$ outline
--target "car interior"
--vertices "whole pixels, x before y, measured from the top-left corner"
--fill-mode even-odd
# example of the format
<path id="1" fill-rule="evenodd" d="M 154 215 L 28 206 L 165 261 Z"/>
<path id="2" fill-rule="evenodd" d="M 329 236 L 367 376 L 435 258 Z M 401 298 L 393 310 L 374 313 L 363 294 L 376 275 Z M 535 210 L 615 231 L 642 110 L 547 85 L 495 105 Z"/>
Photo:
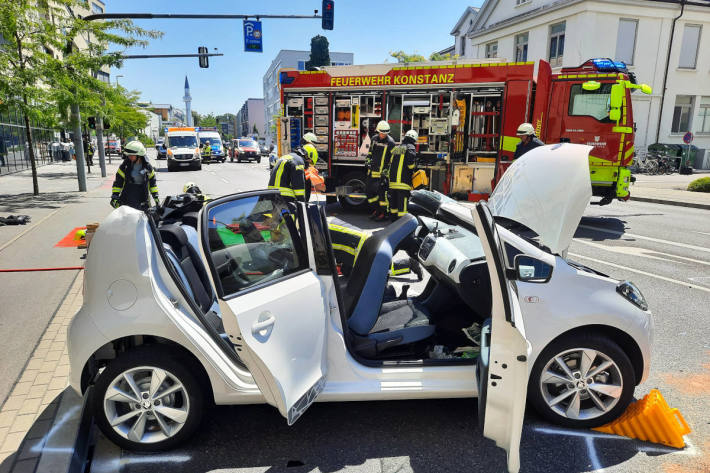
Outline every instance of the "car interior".
<path id="1" fill-rule="evenodd" d="M 481 324 L 490 316 L 491 292 L 488 271 L 477 236 L 454 221 L 447 223 L 447 216 L 435 210 L 430 201 L 419 198 L 418 216 L 408 214 L 369 237 L 363 244 L 350 277 L 339 276 L 330 241 L 324 207 L 317 205 L 306 206 L 318 273 L 333 275 L 349 349 L 354 356 L 365 363 L 398 362 L 473 363 L 478 354 Z M 298 227 L 299 219 L 286 218 L 281 221 L 288 229 L 280 239 L 269 237 L 280 233 L 267 229 L 267 222 L 251 217 L 223 226 L 238 243 L 233 245 L 213 228 L 207 230 L 212 261 L 225 294 L 259 283 L 264 283 L 304 267 L 305 251 L 294 251 L 305 239 Z M 207 322 L 225 341 L 229 340 L 225 332 L 215 294 L 200 256 L 197 220 L 202 203 L 189 194 L 168 197 L 162 208 L 158 228 L 165 251 L 179 278 L 204 315 Z M 425 288 L 418 294 L 409 293 L 407 285 L 398 284 L 399 296 L 392 290 L 389 272 L 393 256 L 401 250 L 421 263 L 425 271 Z M 261 213 L 270 216 L 275 210 L 262 209 Z M 431 205 L 429 211 L 422 211 L 421 205 Z M 438 219 L 426 217 L 436 213 Z"/>

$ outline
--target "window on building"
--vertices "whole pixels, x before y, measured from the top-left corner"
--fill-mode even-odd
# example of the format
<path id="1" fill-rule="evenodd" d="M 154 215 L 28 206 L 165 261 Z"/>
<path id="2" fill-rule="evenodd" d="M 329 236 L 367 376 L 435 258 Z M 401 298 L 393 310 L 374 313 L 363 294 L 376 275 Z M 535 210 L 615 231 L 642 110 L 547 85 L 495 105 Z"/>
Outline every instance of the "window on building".
<path id="1" fill-rule="evenodd" d="M 692 113 L 694 102 L 694 96 L 686 95 L 677 95 L 676 98 L 671 128 L 671 133 L 684 133 L 690 130 L 692 123 Z"/>
<path id="2" fill-rule="evenodd" d="M 460 55 L 463 56 L 465 55 L 466 47 L 466 37 L 464 36 L 463 35 L 460 39 Z"/>
<path id="3" fill-rule="evenodd" d="M 498 44 L 497 42 L 493 42 L 485 45 L 485 57 L 488 58 L 496 58 L 497 56 Z"/>
<path id="4" fill-rule="evenodd" d="M 529 34 L 526 32 L 515 36 L 515 62 L 523 62 L 527 61 L 528 44 L 528 40 Z"/>
<path id="5" fill-rule="evenodd" d="M 701 34 L 701 25 L 694 25 L 686 24 L 684 30 L 680 51 L 679 68 L 695 69 L 697 60 L 698 50 Z"/>
<path id="6" fill-rule="evenodd" d="M 628 65 L 632 65 L 634 60 L 635 43 L 636 39 L 638 20 L 634 19 L 627 19 L 621 18 L 619 21 L 615 59 L 617 61 L 622 61 Z"/>
<path id="7" fill-rule="evenodd" d="M 306 61 L 298 61 L 297 64 L 297 69 L 301 71 L 304 71 L 305 69 L 305 65 Z"/>
<path id="8" fill-rule="evenodd" d="M 550 37 L 549 60 L 552 67 L 558 67 L 562 66 L 562 62 L 564 50 L 566 22 L 561 22 L 550 26 Z"/>
<path id="9" fill-rule="evenodd" d="M 609 102 L 612 84 L 603 84 L 599 89 L 591 91 L 584 90 L 580 84 L 572 85 L 570 89 L 570 96 L 568 114 L 571 116 L 590 116 L 599 121 L 607 119 L 609 114 Z"/>
<path id="10" fill-rule="evenodd" d="M 92 12 L 96 14 L 100 14 L 104 13 L 104 9 L 99 5 L 95 3 L 91 3 L 91 8 Z"/>
<path id="11" fill-rule="evenodd" d="M 700 100 L 698 116 L 697 130 L 696 131 L 697 133 L 710 134 L 710 96 L 703 96 Z"/>

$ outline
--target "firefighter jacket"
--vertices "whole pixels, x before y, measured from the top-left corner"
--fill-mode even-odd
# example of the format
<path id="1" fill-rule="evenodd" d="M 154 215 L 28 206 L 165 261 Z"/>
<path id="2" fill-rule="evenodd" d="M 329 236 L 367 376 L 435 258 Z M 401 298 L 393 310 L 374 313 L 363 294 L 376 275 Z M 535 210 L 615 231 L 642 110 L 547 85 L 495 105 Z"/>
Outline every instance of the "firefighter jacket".
<path id="1" fill-rule="evenodd" d="M 134 164 L 129 159 L 125 159 L 118 168 L 112 187 L 112 205 L 116 207 L 126 202 L 147 202 L 148 196 L 144 185 L 134 182 L 132 175 Z M 148 191 L 156 202 L 158 201 L 158 190 L 154 168 L 151 165 L 147 160 L 141 158 L 141 162 L 148 182 Z M 128 193 L 138 193 L 141 195 L 125 195 Z"/>
<path id="2" fill-rule="evenodd" d="M 400 145 L 395 147 L 392 152 L 388 173 L 389 185 L 389 189 L 406 190 L 412 190 L 412 177 L 415 170 L 416 156 L 416 148 L 412 139 L 406 137 Z"/>
<path id="3" fill-rule="evenodd" d="M 385 139 L 381 139 L 378 134 L 372 139 L 369 153 L 367 158 L 368 176 L 374 178 L 380 178 L 383 172 L 386 172 L 388 168 L 391 153 L 396 144 L 394 140 L 391 136 L 387 135 Z"/>
<path id="4" fill-rule="evenodd" d="M 529 143 L 525 144 L 521 142 L 517 144 L 513 160 L 517 159 L 529 151 L 535 148 L 540 146 L 544 146 L 544 143 L 536 137 L 533 137 Z"/>
<path id="5" fill-rule="evenodd" d="M 282 196 L 302 201 L 305 201 L 305 187 L 304 166 L 302 158 L 296 155 L 289 154 L 281 157 L 277 160 L 271 172 L 269 181 L 268 188 L 278 190 Z"/>

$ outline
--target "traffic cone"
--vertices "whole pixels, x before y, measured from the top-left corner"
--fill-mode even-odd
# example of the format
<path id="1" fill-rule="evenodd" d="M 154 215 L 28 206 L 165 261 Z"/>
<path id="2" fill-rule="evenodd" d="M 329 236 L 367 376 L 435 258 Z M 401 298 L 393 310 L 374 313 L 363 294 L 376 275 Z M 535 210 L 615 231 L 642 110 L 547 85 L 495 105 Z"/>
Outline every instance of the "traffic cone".
<path id="1" fill-rule="evenodd" d="M 683 436 L 692 431 L 677 408 L 671 409 L 657 389 L 652 389 L 650 393 L 642 399 L 631 404 L 619 418 L 605 425 L 592 429 L 601 432 L 619 435 L 650 442 L 657 443 L 676 448 L 683 448 L 685 444 Z"/>

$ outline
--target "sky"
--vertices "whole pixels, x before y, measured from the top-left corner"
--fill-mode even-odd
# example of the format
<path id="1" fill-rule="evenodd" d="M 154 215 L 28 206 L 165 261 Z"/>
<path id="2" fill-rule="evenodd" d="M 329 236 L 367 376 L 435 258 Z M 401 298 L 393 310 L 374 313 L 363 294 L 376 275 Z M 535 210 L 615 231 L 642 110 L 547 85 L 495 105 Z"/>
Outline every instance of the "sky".
<path id="1" fill-rule="evenodd" d="M 122 68 L 111 70 L 112 81 L 118 80 L 121 86 L 141 92 L 141 100 L 155 103 L 168 103 L 183 109 L 184 81 L 186 74 L 191 87 L 192 109 L 202 114 L 236 113 L 247 98 L 263 97 L 262 77 L 280 49 L 310 50 L 310 39 L 320 33 L 328 38 L 331 51 L 354 53 L 354 64 L 380 63 L 390 58 L 389 51 L 401 50 L 426 56 L 454 44 L 454 38 L 449 33 L 467 6 L 480 6 L 483 0 L 474 0 L 470 3 L 451 0 L 335 0 L 334 31 L 321 30 L 321 19 L 262 19 L 263 53 L 244 52 L 241 20 L 134 20 L 137 26 L 164 32 L 162 39 L 152 40 L 147 47 L 126 49 L 125 54 L 174 54 L 197 53 L 198 46 L 207 46 L 211 53 L 215 47 L 225 56 L 209 58 L 209 69 L 200 69 L 196 58 L 144 59 L 125 60 Z M 278 14 L 311 15 L 315 9 L 321 10 L 321 0 L 263 0 L 259 2 L 216 0 L 105 0 L 107 13 L 151 13 Z"/>

